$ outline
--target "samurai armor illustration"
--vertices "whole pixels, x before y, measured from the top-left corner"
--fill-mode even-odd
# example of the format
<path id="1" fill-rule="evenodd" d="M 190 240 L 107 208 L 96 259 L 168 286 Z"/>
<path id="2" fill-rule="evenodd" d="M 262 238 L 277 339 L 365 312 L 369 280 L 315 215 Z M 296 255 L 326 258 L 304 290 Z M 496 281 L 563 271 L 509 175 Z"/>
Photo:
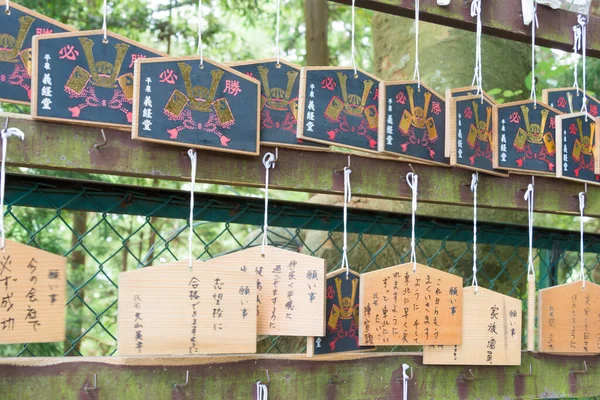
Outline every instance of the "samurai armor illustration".
<path id="1" fill-rule="evenodd" d="M 66 84 L 66 88 L 70 91 L 78 95 L 81 95 L 91 78 L 91 74 L 80 66 L 76 66 L 73 71 Z"/>
<path id="2" fill-rule="evenodd" d="M 325 115 L 328 120 L 332 122 L 337 121 L 344 108 L 344 104 L 342 100 L 337 96 L 333 96 L 330 102 L 325 111 Z"/>
<path id="3" fill-rule="evenodd" d="M 118 82 L 126 99 L 128 100 L 132 100 L 133 98 L 133 74 L 131 73 L 127 73 L 118 78 Z"/>
<path id="4" fill-rule="evenodd" d="M 179 116 L 186 106 L 188 102 L 188 97 L 178 90 L 174 90 L 174 91 L 166 105 L 165 108 L 166 111 L 175 116 Z"/>
<path id="5" fill-rule="evenodd" d="M 228 103 L 225 98 L 220 98 L 213 103 L 213 107 L 217 115 L 219 121 L 222 126 L 227 127 L 232 125 L 236 122 L 234 118 Z"/>

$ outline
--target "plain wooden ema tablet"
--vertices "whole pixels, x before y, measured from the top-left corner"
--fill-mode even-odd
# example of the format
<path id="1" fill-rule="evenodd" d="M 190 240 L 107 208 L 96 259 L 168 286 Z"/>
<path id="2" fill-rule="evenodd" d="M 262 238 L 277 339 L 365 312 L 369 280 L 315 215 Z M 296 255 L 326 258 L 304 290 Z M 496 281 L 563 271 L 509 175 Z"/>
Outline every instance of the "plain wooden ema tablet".
<path id="1" fill-rule="evenodd" d="M 600 118 L 595 118 L 589 114 L 578 112 L 580 113 L 565 114 L 557 116 L 556 123 L 557 163 L 557 177 L 561 177 L 565 179 L 598 185 L 600 184 L 600 175 L 596 175 L 600 170 L 595 161 L 600 153 L 600 144 L 599 140 L 600 130 Z"/>
<path id="2" fill-rule="evenodd" d="M 235 70 L 260 81 L 261 85 L 260 120 L 260 140 L 261 144 L 279 147 L 318 151 L 329 151 L 329 146 L 304 140 L 297 137 L 297 130 L 299 86 L 301 67 L 283 60 L 265 59 L 266 60 L 233 62 L 226 64 Z"/>
<path id="3" fill-rule="evenodd" d="M 361 275 L 353 270 L 349 270 L 347 275 L 345 267 L 326 274 L 326 319 L 327 323 L 325 337 L 309 337 L 307 344 L 307 356 L 331 354 L 343 352 L 373 350 L 375 347 L 359 346 L 359 320 L 360 298 L 359 291 Z"/>
<path id="4" fill-rule="evenodd" d="M 413 263 L 407 263 L 363 274 L 360 286 L 361 305 L 359 318 L 360 324 L 359 341 L 361 345 L 409 346 L 414 345 L 458 345 L 462 343 L 462 313 L 463 307 L 462 278 L 418 263 L 413 274 Z"/>
<path id="5" fill-rule="evenodd" d="M 256 289 L 254 275 L 229 266 L 208 266 L 196 260 L 190 272 L 189 261 L 151 267 L 120 273 L 119 278 L 118 332 L 118 351 L 120 356 L 151 355 L 235 354 L 256 352 Z"/>
<path id="6" fill-rule="evenodd" d="M 584 94 L 581 89 L 570 87 L 572 88 L 562 88 L 544 89 L 542 92 L 542 100 L 544 103 L 549 105 L 562 113 L 574 113 L 582 111 L 582 109 Z M 587 99 L 587 111 L 594 117 L 598 117 L 600 109 L 600 100 L 597 99 L 589 95 L 584 95 Z"/>
<path id="7" fill-rule="evenodd" d="M 462 345 L 447 346 L 441 345 L 423 346 L 423 363 L 434 365 L 521 365 L 522 327 L 522 301 L 481 287 L 476 290 L 474 286 L 463 288 Z"/>
<path id="8" fill-rule="evenodd" d="M 471 96 L 476 95 L 478 90 L 477 86 L 469 86 L 465 87 L 450 89 L 446 89 L 445 95 L 445 99 L 447 107 L 446 118 L 446 130 L 449 131 L 451 126 L 450 121 L 450 116 L 452 111 L 450 108 L 450 102 L 453 97 L 458 97 Z M 446 139 L 445 152 L 445 156 L 450 159 L 450 141 Z M 488 94 L 483 94 L 486 96 Z"/>
<path id="9" fill-rule="evenodd" d="M 446 104 L 444 98 L 426 86 L 415 81 L 383 82 L 380 99 L 379 138 L 379 151 L 388 155 L 398 156 L 403 159 L 410 160 L 427 164 L 449 166 L 449 160 L 445 155 L 446 130 L 445 123 Z"/>
<path id="10" fill-rule="evenodd" d="M 538 334 L 539 332 L 538 346 L 540 352 L 555 353 L 575 355 L 587 355 L 600 353 L 600 286 L 587 281 L 584 288 L 581 281 L 574 282 L 553 287 L 539 290 Z"/>
<path id="11" fill-rule="evenodd" d="M 65 326 L 66 282 L 66 258 L 10 240 L 6 240 L 4 250 L 0 255 L 0 298 L 2 298 L 0 309 L 0 343 L 4 344 L 13 343 L 30 343 L 61 342 L 65 340 L 66 330 Z"/>
<path id="12" fill-rule="evenodd" d="M 378 78 L 358 68 L 355 76 L 353 67 L 304 67 L 301 71 L 299 103 L 298 137 L 304 140 L 343 147 L 377 154 L 379 93 L 382 81 Z"/>
<path id="13" fill-rule="evenodd" d="M 493 107 L 495 103 L 485 93 L 482 95 L 471 95 L 450 97 L 447 102 L 447 140 L 449 144 L 450 156 L 450 165 L 492 175 L 507 177 L 508 172 L 493 169 Z"/>
<path id="14" fill-rule="evenodd" d="M 259 81 L 229 67 L 205 58 L 201 61 L 199 56 L 139 60 L 135 65 L 134 110 L 132 139 L 180 146 L 250 155 L 257 155 L 259 151 L 260 117 L 260 85 Z"/>
<path id="15" fill-rule="evenodd" d="M 36 119 L 130 130 L 132 117 L 134 61 L 138 59 L 158 57 L 167 55 L 108 31 L 106 44 L 102 30 L 96 30 L 37 36 L 33 38 L 32 81 L 32 117 Z"/>
<path id="16" fill-rule="evenodd" d="M 557 167 L 556 162 L 556 144 L 555 140 L 556 116 L 560 114 L 559 111 L 541 102 L 536 103 L 532 100 L 513 102 L 494 106 L 494 115 L 493 126 L 494 130 L 493 145 L 494 168 L 527 175 L 555 176 Z"/>
<path id="17" fill-rule="evenodd" d="M 32 36 L 71 31 L 75 31 L 75 29 L 15 3 L 11 1 L 9 5 L 9 11 L 5 12 L 6 0 L 0 0 L 0 35 L 3 39 L 0 51 L 0 102 L 5 102 L 26 105 L 31 105 L 31 86 L 32 42 Z"/>
<path id="18" fill-rule="evenodd" d="M 256 294 L 258 315 L 257 324 L 257 331 L 258 335 L 291 336 L 325 336 L 325 260 L 315 257 L 270 246 L 266 246 L 264 256 L 261 251 L 261 245 L 218 257 L 205 261 L 203 265 L 234 267 L 253 275 L 254 279 L 253 283 L 257 290 Z"/>

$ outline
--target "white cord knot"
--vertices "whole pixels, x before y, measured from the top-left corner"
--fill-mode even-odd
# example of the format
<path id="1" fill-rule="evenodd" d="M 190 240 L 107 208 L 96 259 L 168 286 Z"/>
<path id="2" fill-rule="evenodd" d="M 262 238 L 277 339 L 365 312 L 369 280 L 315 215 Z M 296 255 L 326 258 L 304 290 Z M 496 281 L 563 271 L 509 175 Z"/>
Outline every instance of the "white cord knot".
<path id="1" fill-rule="evenodd" d="M 412 191 L 412 213 L 411 236 L 411 259 L 410 259 L 413 264 L 413 273 L 417 272 L 416 271 L 416 254 L 415 225 L 417 205 L 418 187 L 418 175 L 412 172 L 409 172 L 406 177 L 407 182 Z"/>
<path id="2" fill-rule="evenodd" d="M 403 386 L 403 400 L 408 400 L 408 383 L 409 377 L 406 371 L 411 367 L 407 364 L 403 364 L 402 366 Z"/>
<path id="3" fill-rule="evenodd" d="M 258 381 L 256 386 L 257 390 L 257 399 L 260 400 L 268 400 L 268 386 L 260 381 Z"/>
<path id="4" fill-rule="evenodd" d="M 2 158 L 0 170 L 0 232 L 1 230 L 0 239 L 0 250 L 4 252 L 5 246 L 4 212 L 5 181 L 6 169 L 6 161 L 8 137 L 15 136 L 24 141 L 24 134 L 19 128 L 12 128 L 4 129 L 1 131 L 2 151 Z"/>
<path id="5" fill-rule="evenodd" d="M 20 129 L 11 127 L 11 128 L 6 129 L 1 131 L 2 139 L 5 139 L 12 136 L 16 136 L 22 140 L 24 140 L 24 134 Z"/>
<path id="6" fill-rule="evenodd" d="M 533 9 L 533 16 L 531 24 L 532 32 L 531 31 L 532 41 L 532 53 L 531 64 L 532 70 L 530 99 L 534 101 L 534 106 L 538 105 L 537 104 L 537 99 L 535 87 L 536 83 L 535 72 L 535 30 L 539 27 L 539 23 L 537 13 L 537 2 L 534 0 Z"/>
<path id="7" fill-rule="evenodd" d="M 275 168 L 276 156 L 272 153 L 268 152 L 263 156 L 262 163 L 265 169 L 265 193 L 264 198 L 265 202 L 264 209 L 264 218 L 263 229 L 261 253 L 264 257 L 265 252 L 265 248 L 267 244 L 268 240 L 268 217 L 269 185 L 269 170 Z"/>
<path id="8" fill-rule="evenodd" d="M 346 279 L 350 278 L 349 277 L 349 263 L 347 253 L 347 206 L 351 200 L 351 186 L 350 179 L 351 169 L 347 167 L 344 167 L 344 194 L 343 217 L 343 236 L 342 259 L 342 265 L 341 267 L 346 269 Z"/>

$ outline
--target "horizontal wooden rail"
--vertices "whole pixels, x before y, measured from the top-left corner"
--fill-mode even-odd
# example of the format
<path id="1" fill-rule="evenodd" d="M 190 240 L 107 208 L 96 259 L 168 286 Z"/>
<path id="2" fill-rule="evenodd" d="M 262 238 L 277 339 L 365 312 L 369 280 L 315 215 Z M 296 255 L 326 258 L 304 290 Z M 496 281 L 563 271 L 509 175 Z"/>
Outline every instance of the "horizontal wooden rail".
<path id="1" fill-rule="evenodd" d="M 531 27 L 523 24 L 521 0 L 493 0 L 491 1 L 482 1 L 482 30 L 483 34 L 527 43 L 531 43 Z M 540 5 L 537 11 L 539 23 L 539 27 L 536 32 L 536 44 L 541 46 L 569 51 L 573 49 L 573 36 L 572 27 L 577 24 L 577 14 L 561 9 L 556 10 Z M 476 19 L 470 16 L 470 9 L 471 1 L 459 0 L 452 0 L 448 6 L 443 7 L 437 5 L 436 0 L 420 0 L 420 20 L 428 22 L 460 29 L 472 31 L 476 31 Z M 414 0 L 395 0 L 391 1 L 373 0 L 355 0 L 355 6 L 393 15 L 414 18 Z M 600 58 L 600 17 L 590 14 L 587 32 L 587 55 L 591 57 Z M 350 5 L 353 0 L 329 0 L 338 3 Z"/>

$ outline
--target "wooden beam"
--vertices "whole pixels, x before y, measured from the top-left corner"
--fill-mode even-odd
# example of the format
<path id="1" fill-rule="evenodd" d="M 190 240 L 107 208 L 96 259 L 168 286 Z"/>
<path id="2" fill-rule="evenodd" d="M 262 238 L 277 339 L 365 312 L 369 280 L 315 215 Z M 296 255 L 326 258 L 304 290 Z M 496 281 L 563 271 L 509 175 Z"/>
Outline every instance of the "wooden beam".
<path id="1" fill-rule="evenodd" d="M 483 34 L 527 43 L 531 43 L 531 26 L 524 26 L 522 15 L 521 0 L 504 0 L 500 1 L 482 1 L 482 30 Z M 572 28 L 577 22 L 577 14 L 564 10 L 554 10 L 549 7 L 540 5 L 537 10 L 539 23 L 539 27 L 536 32 L 536 45 L 572 52 L 573 42 Z M 428 22 L 474 32 L 476 28 L 476 19 L 470 16 L 470 1 L 452 0 L 448 6 L 442 7 L 437 5 L 435 0 L 420 0 L 420 20 Z M 356 0 L 355 6 L 388 14 L 410 18 L 414 18 L 414 0 L 396 0 L 392 1 L 372 0 Z M 591 57 L 600 58 L 600 16 L 591 15 L 587 28 L 587 55 Z M 338 3 L 350 5 L 353 0 L 329 0 Z"/>
<path id="2" fill-rule="evenodd" d="M 145 143 L 131 140 L 129 132 L 105 129 L 107 145 L 99 149 L 94 148 L 94 144 L 103 142 L 99 128 L 68 125 L 37 121 L 22 116 L 11 120 L 10 125 L 25 131 L 25 140 L 9 139 L 7 163 L 14 166 L 45 169 L 178 180 L 188 180 L 190 175 L 190 161 L 184 148 L 159 144 Z M 271 174 L 271 187 L 277 189 L 343 195 L 343 179 L 342 168 L 347 165 L 347 153 L 310 152 L 279 148 L 279 161 Z M 412 193 L 404 178 L 411 168 L 408 163 L 371 156 L 352 155 L 352 193 L 358 197 L 410 200 Z M 197 182 L 256 187 L 264 186 L 264 169 L 259 158 L 206 151 L 198 151 Z M 473 197 L 470 190 L 471 172 L 461 169 L 412 164 L 419 177 L 419 202 L 471 206 Z M 499 208 L 526 211 L 527 205 L 523 197 L 532 177 L 515 175 L 506 178 L 489 176 L 481 174 L 478 189 L 478 206 L 485 208 Z M 584 189 L 583 184 L 552 178 L 535 178 L 535 207 L 536 212 L 578 215 L 579 211 L 577 194 Z M 585 213 L 591 217 L 600 217 L 600 187 L 590 185 Z M 263 146 L 261 154 L 274 149 Z M 0 122 L 7 115 L 0 113 Z"/>

